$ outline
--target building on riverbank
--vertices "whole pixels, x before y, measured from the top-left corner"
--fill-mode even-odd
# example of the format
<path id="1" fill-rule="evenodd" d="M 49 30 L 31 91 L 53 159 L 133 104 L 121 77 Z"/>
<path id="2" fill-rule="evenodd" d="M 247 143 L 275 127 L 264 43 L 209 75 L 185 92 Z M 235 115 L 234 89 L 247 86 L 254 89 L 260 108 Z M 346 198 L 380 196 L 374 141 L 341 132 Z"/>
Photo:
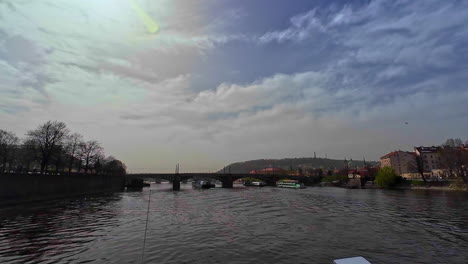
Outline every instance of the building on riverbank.
<path id="1" fill-rule="evenodd" d="M 396 173 L 405 178 L 421 178 L 420 170 L 425 175 L 426 179 L 433 179 L 437 180 L 442 178 L 453 177 L 453 166 L 457 164 L 462 164 L 463 162 L 462 156 L 468 156 L 468 154 L 462 154 L 464 153 L 468 153 L 468 148 L 464 145 L 457 147 L 446 147 L 434 146 L 426 147 L 424 146 L 414 147 L 414 152 L 400 151 L 400 150 L 391 152 L 385 155 L 380 158 L 381 167 L 391 167 Z M 458 152 L 458 156 L 453 154 Z"/>
<path id="2" fill-rule="evenodd" d="M 397 150 L 399 151 L 394 151 L 389 153 L 385 155 L 380 158 L 381 167 L 389 167 L 393 169 L 397 174 L 405 178 L 414 178 L 417 173 L 415 172 L 416 164 L 416 154 L 412 152 L 403 151 Z"/>
<path id="3" fill-rule="evenodd" d="M 441 170 L 441 156 L 442 148 L 440 147 L 433 146 L 429 147 L 425 147 L 422 146 L 418 147 L 414 147 L 415 153 L 416 155 L 420 157 L 422 161 L 423 167 L 425 173 L 432 173 L 430 174 L 436 173 Z"/>

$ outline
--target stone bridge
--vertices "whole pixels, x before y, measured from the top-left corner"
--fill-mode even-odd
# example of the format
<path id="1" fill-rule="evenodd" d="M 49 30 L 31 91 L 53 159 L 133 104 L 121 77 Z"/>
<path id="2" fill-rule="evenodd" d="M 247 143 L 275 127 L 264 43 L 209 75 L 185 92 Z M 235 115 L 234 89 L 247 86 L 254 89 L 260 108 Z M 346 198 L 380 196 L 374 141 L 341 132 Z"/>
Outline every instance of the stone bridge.
<path id="1" fill-rule="evenodd" d="M 237 173 L 239 174 L 229 173 L 142 173 L 138 174 L 126 174 L 126 183 L 133 179 L 154 180 L 166 180 L 172 182 L 174 191 L 180 190 L 180 183 L 189 179 L 199 180 L 200 179 L 210 179 L 220 181 L 222 184 L 222 188 L 233 188 L 233 181 L 243 178 L 252 177 L 264 181 L 267 185 L 271 186 L 275 186 L 277 181 L 281 179 L 290 179 L 297 180 L 307 185 L 310 181 L 309 177 L 301 176 L 282 175 L 274 174 L 259 174 Z"/>

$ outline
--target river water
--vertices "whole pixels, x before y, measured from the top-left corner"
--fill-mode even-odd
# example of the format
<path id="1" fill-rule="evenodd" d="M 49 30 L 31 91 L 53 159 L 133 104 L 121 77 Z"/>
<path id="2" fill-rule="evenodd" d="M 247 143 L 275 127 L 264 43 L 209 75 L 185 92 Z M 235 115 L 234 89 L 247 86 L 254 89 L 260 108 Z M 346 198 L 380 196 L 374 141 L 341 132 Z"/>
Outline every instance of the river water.
<path id="1" fill-rule="evenodd" d="M 468 194 L 452 192 L 357 190 L 318 187 L 296 190 L 269 187 L 259 188 L 238 186 L 232 189 L 193 190 L 190 185 L 183 185 L 180 192 L 170 192 L 171 185 L 162 183 L 136 192 L 125 192 L 109 195 L 84 197 L 12 207 L 0 207 L 0 263 L 269 263 L 332 263 L 334 259 L 353 256 L 363 256 L 373 263 L 468 263 Z M 142 252 L 150 188 L 151 194 L 145 253 L 142 260 Z"/>

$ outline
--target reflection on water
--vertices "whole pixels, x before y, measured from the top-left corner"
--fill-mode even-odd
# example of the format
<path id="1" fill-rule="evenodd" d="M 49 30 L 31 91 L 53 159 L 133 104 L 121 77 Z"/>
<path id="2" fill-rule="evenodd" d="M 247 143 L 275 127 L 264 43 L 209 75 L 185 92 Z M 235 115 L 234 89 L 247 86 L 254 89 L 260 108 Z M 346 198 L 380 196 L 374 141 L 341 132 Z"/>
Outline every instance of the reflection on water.
<path id="1" fill-rule="evenodd" d="M 361 255 L 376 263 L 466 263 L 468 248 L 468 194 L 462 193 L 415 191 L 351 190 L 335 188 L 313 188 L 294 190 L 265 187 L 261 188 L 248 188 L 193 190 L 188 183 L 180 192 L 171 192 L 169 184 L 151 185 L 152 193 L 144 263 L 331 263 L 334 258 Z M 125 192 L 112 195 L 78 198 L 16 207 L 0 208 L 0 263 L 141 263 L 141 256 L 149 191 L 148 187 L 141 192 Z"/>
<path id="2" fill-rule="evenodd" d="M 118 197 L 106 196 L 90 197 L 72 200 L 57 201 L 5 209 L 2 210 L 0 222 L 1 226 L 0 239 L 0 257 L 1 263 L 22 263 L 26 262 L 37 263 L 55 263 L 59 260 L 67 258 L 87 250 L 83 246 L 97 238 L 96 231 L 102 228 L 111 228 L 117 225 L 118 214 L 107 206 L 113 202 L 118 201 Z"/>

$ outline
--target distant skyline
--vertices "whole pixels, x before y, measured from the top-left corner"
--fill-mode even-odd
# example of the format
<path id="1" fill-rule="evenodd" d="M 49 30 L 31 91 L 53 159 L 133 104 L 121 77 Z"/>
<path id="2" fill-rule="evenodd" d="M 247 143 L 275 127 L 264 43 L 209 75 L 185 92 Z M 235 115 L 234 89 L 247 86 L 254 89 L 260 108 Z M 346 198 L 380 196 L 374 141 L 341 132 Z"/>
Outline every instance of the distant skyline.
<path id="1" fill-rule="evenodd" d="M 0 0 L 0 128 L 12 131 L 22 138 L 27 131 L 48 120 L 64 121 L 72 131 L 99 141 L 109 154 L 125 162 L 130 172 L 173 171 L 179 162 L 181 171 L 205 172 L 218 170 L 229 163 L 262 158 L 314 157 L 344 158 L 376 160 L 383 155 L 397 149 L 412 150 L 413 146 L 442 144 L 447 138 L 468 139 L 468 1 L 408 0 L 370 1 L 297 0 L 293 1 L 249 0 L 40 0 Z M 152 18 L 145 25 L 142 13 L 131 6 L 133 1 Z"/>

